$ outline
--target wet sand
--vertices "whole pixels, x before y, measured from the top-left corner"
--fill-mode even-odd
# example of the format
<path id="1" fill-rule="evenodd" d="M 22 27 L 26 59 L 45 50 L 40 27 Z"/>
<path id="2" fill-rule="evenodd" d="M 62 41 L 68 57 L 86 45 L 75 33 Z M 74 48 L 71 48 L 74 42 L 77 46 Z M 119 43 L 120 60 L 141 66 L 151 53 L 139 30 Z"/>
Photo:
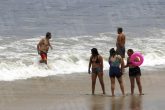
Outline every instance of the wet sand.
<path id="1" fill-rule="evenodd" d="M 140 96 L 138 94 L 138 90 L 136 85 L 135 88 L 135 95 L 130 95 L 130 85 L 129 81 L 128 74 L 124 74 L 124 80 L 125 90 L 127 95 L 124 98 L 121 94 L 118 83 L 116 83 L 115 97 L 111 97 L 109 76 L 108 78 L 107 71 L 104 76 L 106 92 L 106 95 L 102 95 L 101 88 L 99 84 L 98 79 L 96 85 L 96 95 L 91 95 L 91 81 L 90 76 L 86 73 L 76 73 L 67 75 L 63 75 L 51 76 L 43 78 L 33 78 L 25 80 L 19 80 L 10 82 L 2 81 L 0 83 L 0 110 L 161 110 L 165 108 L 165 94 L 164 96 L 165 90 L 165 71 L 160 69 L 156 69 L 158 70 L 147 71 L 142 70 L 142 83 L 144 95 Z"/>

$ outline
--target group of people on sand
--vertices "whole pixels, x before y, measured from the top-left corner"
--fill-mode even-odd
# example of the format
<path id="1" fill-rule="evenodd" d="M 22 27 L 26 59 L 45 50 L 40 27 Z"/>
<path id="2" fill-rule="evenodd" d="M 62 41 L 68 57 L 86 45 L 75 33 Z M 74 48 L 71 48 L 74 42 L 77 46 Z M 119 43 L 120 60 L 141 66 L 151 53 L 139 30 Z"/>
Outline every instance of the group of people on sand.
<path id="1" fill-rule="evenodd" d="M 142 92 L 141 79 L 140 81 L 141 72 L 140 68 L 138 66 L 134 66 L 130 61 L 130 59 L 131 55 L 135 52 L 131 49 L 128 49 L 127 53 L 128 57 L 126 66 L 124 63 L 125 53 L 125 36 L 122 28 L 118 28 L 117 30 L 118 34 L 116 44 L 116 50 L 113 48 L 110 49 L 109 53 L 110 53 L 108 61 L 110 66 L 109 71 L 109 75 L 111 83 L 111 88 L 112 96 L 115 96 L 114 89 L 115 91 L 115 78 L 117 78 L 118 82 L 119 82 L 121 91 L 123 96 L 125 95 L 124 85 L 123 83 L 123 79 L 122 77 L 124 68 L 129 67 L 129 75 L 131 86 L 131 92 L 132 96 L 134 94 L 135 80 L 136 78 L 136 82 L 138 86 L 139 92 L 140 95 L 144 94 Z M 91 56 L 89 62 L 88 73 L 91 74 L 92 84 L 92 94 L 95 94 L 95 86 L 97 77 L 98 77 L 100 82 L 103 93 L 104 95 L 105 93 L 105 89 L 103 77 L 103 57 L 101 56 L 96 48 L 92 48 L 91 51 Z M 37 45 L 37 49 L 38 53 L 41 57 L 40 63 L 44 63 L 47 64 L 47 53 L 49 49 L 49 46 L 52 50 L 52 47 L 49 41 L 51 38 L 51 33 L 49 32 L 47 32 L 45 38 L 42 38 Z"/>
<path id="2" fill-rule="evenodd" d="M 118 34 L 116 44 L 116 50 L 113 48 L 110 49 L 109 53 L 110 53 L 109 57 L 108 62 L 110 66 L 109 71 L 109 75 L 111 83 L 111 90 L 112 96 L 115 96 L 114 89 L 115 91 L 115 79 L 116 77 L 118 81 L 120 86 L 121 91 L 123 96 L 125 95 L 124 85 L 123 83 L 123 79 L 122 77 L 124 68 L 129 67 L 129 75 L 131 86 L 131 92 L 132 96 L 134 93 L 135 83 L 135 79 L 139 90 L 139 94 L 142 95 L 143 95 L 142 90 L 141 79 L 140 81 L 141 72 L 140 68 L 138 66 L 134 66 L 130 61 L 130 58 L 133 53 L 134 53 L 133 49 L 128 49 L 127 53 L 128 57 L 127 59 L 127 63 L 126 65 L 124 64 L 125 52 L 125 36 L 122 28 L 118 28 L 117 30 Z M 92 48 L 91 50 L 91 54 L 92 54 L 89 61 L 88 73 L 91 74 L 92 82 L 92 94 L 95 94 L 95 87 L 97 76 L 99 79 L 99 81 L 104 95 L 105 93 L 105 89 L 103 77 L 103 60 L 102 56 L 101 56 L 96 48 Z M 93 71 L 90 71 L 91 70 Z"/>

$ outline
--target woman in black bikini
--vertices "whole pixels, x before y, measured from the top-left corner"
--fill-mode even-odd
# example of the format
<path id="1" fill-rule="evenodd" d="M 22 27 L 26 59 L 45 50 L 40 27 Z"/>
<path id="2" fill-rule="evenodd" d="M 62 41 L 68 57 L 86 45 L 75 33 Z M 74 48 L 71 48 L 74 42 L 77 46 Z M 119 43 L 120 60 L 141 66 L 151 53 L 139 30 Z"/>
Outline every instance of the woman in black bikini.
<path id="1" fill-rule="evenodd" d="M 90 58 L 88 71 L 89 75 L 91 72 L 90 71 L 91 65 L 92 67 L 92 75 L 91 73 L 92 81 L 92 94 L 94 94 L 96 81 L 97 77 L 98 76 L 101 86 L 103 93 L 104 95 L 105 93 L 105 91 L 103 77 L 103 59 L 101 55 L 100 56 L 96 48 L 92 48 L 94 49 L 91 49 L 91 54 L 92 54 Z"/>

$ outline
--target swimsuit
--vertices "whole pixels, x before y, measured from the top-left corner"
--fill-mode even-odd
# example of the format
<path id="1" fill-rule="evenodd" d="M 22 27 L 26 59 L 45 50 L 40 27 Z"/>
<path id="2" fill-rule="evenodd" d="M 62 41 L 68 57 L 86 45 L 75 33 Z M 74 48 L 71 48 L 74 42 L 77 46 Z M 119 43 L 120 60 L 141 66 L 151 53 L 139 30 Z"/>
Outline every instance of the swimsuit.
<path id="1" fill-rule="evenodd" d="M 46 38 L 44 38 L 40 41 L 42 42 L 41 47 L 40 55 L 42 60 L 47 60 L 47 51 L 49 51 L 45 48 L 48 47 L 48 40 L 47 42 Z"/>
<path id="2" fill-rule="evenodd" d="M 102 71 L 101 67 L 96 67 L 92 68 L 92 73 L 93 73 L 97 74 L 102 72 Z M 94 58 L 91 59 L 92 64 L 93 63 L 100 64 L 100 62 L 98 57 L 98 55 L 96 59 Z"/>
<path id="3" fill-rule="evenodd" d="M 47 60 L 47 53 L 42 51 L 41 50 L 40 55 L 42 60 Z"/>
<path id="4" fill-rule="evenodd" d="M 121 71 L 120 67 L 119 69 L 120 62 L 119 57 L 118 59 L 118 55 L 115 60 L 116 61 L 109 61 L 110 66 L 109 71 L 109 76 L 111 77 L 115 77 L 120 78 L 122 74 Z"/>
<path id="5" fill-rule="evenodd" d="M 96 67 L 98 68 L 92 68 L 92 73 L 98 74 L 98 73 L 102 72 L 100 67 Z"/>
<path id="6" fill-rule="evenodd" d="M 124 57 L 125 59 L 125 47 L 118 47 L 116 51 L 118 55 L 121 55 L 123 59 Z"/>
<path id="7" fill-rule="evenodd" d="M 141 76 L 141 71 L 139 67 L 137 66 L 133 67 L 135 66 L 131 66 L 132 62 L 131 64 L 130 59 L 129 57 L 127 60 L 129 67 L 129 75 L 130 77 L 134 77 Z"/>
<path id="8" fill-rule="evenodd" d="M 91 61 L 93 63 L 99 64 L 100 62 L 98 57 L 98 55 L 96 59 L 92 58 Z"/>
<path id="9" fill-rule="evenodd" d="M 130 77 L 134 77 L 141 76 L 141 71 L 139 67 L 137 66 L 133 68 L 129 68 L 129 75 Z"/>

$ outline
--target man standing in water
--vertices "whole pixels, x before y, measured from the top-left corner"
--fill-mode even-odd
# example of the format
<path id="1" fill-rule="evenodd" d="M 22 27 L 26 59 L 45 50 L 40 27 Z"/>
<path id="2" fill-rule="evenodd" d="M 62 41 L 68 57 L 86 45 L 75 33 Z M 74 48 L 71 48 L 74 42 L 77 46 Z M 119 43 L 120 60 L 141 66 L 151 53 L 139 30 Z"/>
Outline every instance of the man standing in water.
<path id="1" fill-rule="evenodd" d="M 40 63 L 44 63 L 47 64 L 47 55 L 49 48 L 49 46 L 52 50 L 52 46 L 51 46 L 49 41 L 51 38 L 51 33 L 49 32 L 47 32 L 45 38 L 42 38 L 37 45 L 37 50 L 39 55 L 40 53 L 41 58 Z"/>
<path id="2" fill-rule="evenodd" d="M 125 35 L 123 33 L 123 29 L 121 27 L 117 29 L 118 34 L 116 44 L 117 49 L 116 50 L 117 54 L 118 54 L 123 58 L 121 59 L 125 58 Z"/>
<path id="3" fill-rule="evenodd" d="M 123 29 L 120 27 L 117 29 L 117 32 L 118 32 L 117 41 L 116 41 L 116 48 L 118 48 L 116 49 L 116 53 L 122 57 L 122 61 L 124 65 L 124 58 L 125 58 L 125 35 L 123 34 Z M 124 69 L 122 70 L 122 75 L 124 71 Z M 122 68 L 123 68 L 123 67 Z"/>

